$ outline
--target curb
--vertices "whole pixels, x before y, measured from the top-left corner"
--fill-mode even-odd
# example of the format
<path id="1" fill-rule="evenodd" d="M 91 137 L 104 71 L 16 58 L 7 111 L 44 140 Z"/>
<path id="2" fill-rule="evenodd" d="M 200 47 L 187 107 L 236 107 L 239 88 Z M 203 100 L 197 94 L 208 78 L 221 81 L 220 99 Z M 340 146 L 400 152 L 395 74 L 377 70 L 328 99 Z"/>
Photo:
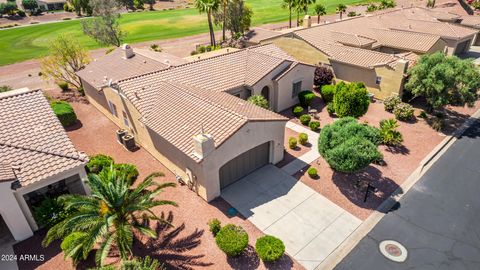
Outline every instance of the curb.
<path id="1" fill-rule="evenodd" d="M 400 187 L 399 187 L 385 200 L 377 207 L 376 211 L 369 216 L 356 230 L 351 233 L 349 237 L 342 242 L 322 263 L 315 268 L 317 270 L 330 270 L 335 268 L 376 225 L 388 212 L 408 191 L 435 162 L 465 131 L 471 124 L 480 118 L 480 108 L 461 125 L 453 134 L 448 136 L 440 143 L 420 162 L 420 166 L 415 169 Z"/>

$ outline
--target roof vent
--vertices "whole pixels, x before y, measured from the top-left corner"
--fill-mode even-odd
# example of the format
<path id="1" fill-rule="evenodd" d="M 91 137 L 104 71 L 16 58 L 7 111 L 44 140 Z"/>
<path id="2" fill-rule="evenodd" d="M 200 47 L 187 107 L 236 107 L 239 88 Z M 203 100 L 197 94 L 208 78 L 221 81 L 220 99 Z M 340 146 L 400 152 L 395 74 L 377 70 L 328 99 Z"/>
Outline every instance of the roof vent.
<path id="1" fill-rule="evenodd" d="M 128 44 L 124 44 L 122 47 L 122 50 L 124 54 L 123 58 L 126 59 L 132 58 L 135 54 L 132 47 Z"/>
<path id="2" fill-rule="evenodd" d="M 167 60 L 164 60 L 164 62 L 167 66 L 167 68 L 171 67 L 171 61 L 169 59 L 165 59 Z"/>

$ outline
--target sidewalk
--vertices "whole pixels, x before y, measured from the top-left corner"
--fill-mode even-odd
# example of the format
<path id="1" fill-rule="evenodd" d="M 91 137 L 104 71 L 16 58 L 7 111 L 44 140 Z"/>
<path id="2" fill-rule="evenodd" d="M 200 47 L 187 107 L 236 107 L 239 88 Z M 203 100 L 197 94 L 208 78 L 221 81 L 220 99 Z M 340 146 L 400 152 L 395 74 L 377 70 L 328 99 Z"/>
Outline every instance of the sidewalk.
<path id="1" fill-rule="evenodd" d="M 301 170 L 320 157 L 318 150 L 318 141 L 319 133 L 314 132 L 304 127 L 299 125 L 292 122 L 287 122 L 286 127 L 296 132 L 301 133 L 306 133 L 309 139 L 309 143 L 312 145 L 311 150 L 289 163 L 282 167 L 281 169 L 287 173 L 287 174 L 292 175 Z"/>

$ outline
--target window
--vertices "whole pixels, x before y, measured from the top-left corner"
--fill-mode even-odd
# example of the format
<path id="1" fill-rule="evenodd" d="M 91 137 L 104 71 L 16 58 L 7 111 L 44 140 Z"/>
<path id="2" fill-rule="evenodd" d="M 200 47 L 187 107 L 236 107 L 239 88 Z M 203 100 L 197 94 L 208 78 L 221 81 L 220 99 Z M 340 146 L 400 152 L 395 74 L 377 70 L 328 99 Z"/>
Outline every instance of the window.
<path id="1" fill-rule="evenodd" d="M 382 77 L 377 76 L 376 79 L 375 83 L 378 85 L 381 83 Z"/>
<path id="2" fill-rule="evenodd" d="M 111 113 L 116 117 L 118 117 L 117 109 L 115 104 L 110 101 L 108 101 L 108 105 Z"/>
<path id="3" fill-rule="evenodd" d="M 293 98 L 297 97 L 300 92 L 301 92 L 302 82 L 303 81 L 300 81 L 293 83 L 292 92 L 292 98 Z"/>
<path id="4" fill-rule="evenodd" d="M 123 120 L 125 125 L 125 126 L 130 127 L 129 122 L 128 116 L 126 112 L 124 111 L 122 111 Z"/>

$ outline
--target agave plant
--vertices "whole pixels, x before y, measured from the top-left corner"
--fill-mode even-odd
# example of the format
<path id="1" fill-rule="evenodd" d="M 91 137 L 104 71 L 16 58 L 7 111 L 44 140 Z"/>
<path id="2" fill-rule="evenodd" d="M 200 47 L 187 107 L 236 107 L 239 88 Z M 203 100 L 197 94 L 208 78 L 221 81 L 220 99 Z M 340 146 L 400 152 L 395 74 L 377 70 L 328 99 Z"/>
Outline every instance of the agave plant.
<path id="1" fill-rule="evenodd" d="M 380 121 L 380 133 L 381 139 L 383 144 L 390 146 L 397 146 L 401 144 L 403 140 L 403 136 L 402 135 L 397 129 L 399 126 L 397 120 L 393 119 L 385 119 Z"/>
<path id="2" fill-rule="evenodd" d="M 132 248 L 135 232 L 154 238 L 158 237 L 157 233 L 149 227 L 150 220 L 169 223 L 158 216 L 151 210 L 158 206 L 171 205 L 176 206 L 176 202 L 165 200 L 160 200 L 156 197 L 167 187 L 175 187 L 174 183 L 161 184 L 154 182 L 155 178 L 163 176 L 163 173 L 153 173 L 136 187 L 132 187 L 128 180 L 125 172 L 116 170 L 112 166 L 100 174 L 88 174 L 88 184 L 91 190 L 91 195 L 65 195 L 58 198 L 66 210 L 73 211 L 66 219 L 51 228 L 48 232 L 43 242 L 43 246 L 47 246 L 56 239 L 64 239 L 61 245 L 66 257 L 71 257 L 74 263 L 86 259 L 91 250 L 97 245 L 96 263 L 103 266 L 106 258 L 114 246 L 117 249 L 122 260 L 126 260 L 132 256 Z"/>

